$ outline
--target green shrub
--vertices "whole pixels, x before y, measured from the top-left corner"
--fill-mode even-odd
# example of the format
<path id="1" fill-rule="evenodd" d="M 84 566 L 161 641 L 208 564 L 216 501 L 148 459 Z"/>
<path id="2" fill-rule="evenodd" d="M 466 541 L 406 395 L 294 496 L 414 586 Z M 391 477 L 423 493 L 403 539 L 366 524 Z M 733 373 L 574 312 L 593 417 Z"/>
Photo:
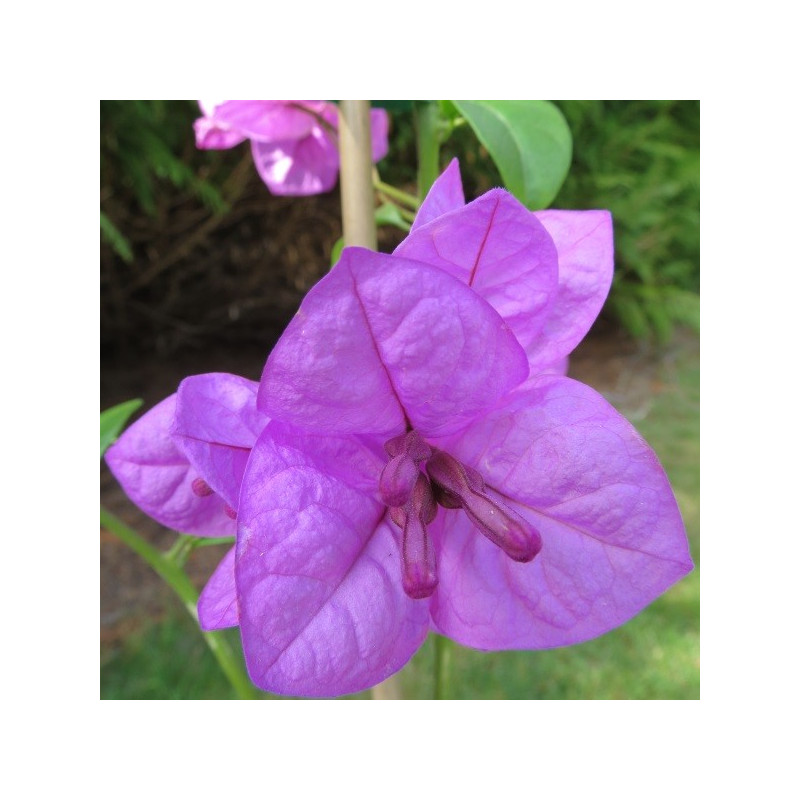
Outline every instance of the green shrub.
<path id="1" fill-rule="evenodd" d="M 700 106 L 698 101 L 565 101 L 558 103 L 572 129 L 574 144 L 572 168 L 553 206 L 565 208 L 608 208 L 614 216 L 616 260 L 615 278 L 607 307 L 633 335 L 641 338 L 654 334 L 661 342 L 670 338 L 674 323 L 699 328 L 699 135 Z"/>
<path id="2" fill-rule="evenodd" d="M 132 195 L 141 212 L 153 218 L 158 214 L 159 184 L 165 181 L 199 199 L 209 210 L 219 213 L 227 211 L 227 205 L 217 185 L 209 177 L 209 168 L 201 169 L 202 162 L 194 145 L 192 123 L 200 114 L 195 101 L 101 101 L 100 131 L 101 205 L 101 234 L 119 256 L 129 263 L 133 260 L 131 244 L 120 223 L 112 220 L 106 206 L 112 198 Z"/>

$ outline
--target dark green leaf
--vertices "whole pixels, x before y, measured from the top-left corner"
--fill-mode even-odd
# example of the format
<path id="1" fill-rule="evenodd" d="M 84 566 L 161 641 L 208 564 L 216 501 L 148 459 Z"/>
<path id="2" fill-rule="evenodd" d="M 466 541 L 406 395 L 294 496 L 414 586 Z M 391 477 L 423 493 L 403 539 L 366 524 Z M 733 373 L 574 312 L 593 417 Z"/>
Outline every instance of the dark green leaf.
<path id="1" fill-rule="evenodd" d="M 134 399 L 105 410 L 100 415 L 100 457 L 102 457 L 106 450 L 116 438 L 132 414 L 141 406 L 143 401 L 139 399 Z"/>
<path id="2" fill-rule="evenodd" d="M 544 208 L 552 202 L 566 177 L 572 159 L 572 136 L 562 113 L 549 101 L 451 101 L 468 122 L 497 165 L 507 189 L 530 209 Z"/>

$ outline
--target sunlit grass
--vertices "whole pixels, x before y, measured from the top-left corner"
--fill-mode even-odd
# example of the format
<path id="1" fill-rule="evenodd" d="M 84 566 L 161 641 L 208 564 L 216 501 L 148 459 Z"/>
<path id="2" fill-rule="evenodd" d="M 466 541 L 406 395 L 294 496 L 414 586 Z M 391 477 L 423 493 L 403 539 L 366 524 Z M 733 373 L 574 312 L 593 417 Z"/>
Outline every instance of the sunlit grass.
<path id="1" fill-rule="evenodd" d="M 130 636 L 118 647 L 105 646 L 101 648 L 101 697 L 105 699 L 235 699 L 235 693 L 225 678 L 193 621 L 182 608 L 179 602 L 170 603 L 169 615 L 160 623 L 148 625 Z"/>

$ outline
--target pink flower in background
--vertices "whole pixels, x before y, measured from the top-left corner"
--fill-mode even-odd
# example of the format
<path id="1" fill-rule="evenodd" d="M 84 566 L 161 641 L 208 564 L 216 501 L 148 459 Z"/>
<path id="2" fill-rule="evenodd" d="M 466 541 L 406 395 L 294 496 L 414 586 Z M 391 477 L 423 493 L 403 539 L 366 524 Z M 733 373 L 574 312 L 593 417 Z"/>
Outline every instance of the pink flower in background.
<path id="1" fill-rule="evenodd" d="M 323 193 L 334 188 L 338 176 L 339 160 L 337 137 L 338 113 L 335 104 L 324 101 L 262 101 L 199 101 L 203 116 L 194 124 L 197 146 L 202 149 L 228 149 L 250 138 L 254 162 L 260 176 L 273 194 L 299 196 Z M 388 115 L 384 109 L 371 109 L 372 158 L 375 163 L 385 156 L 388 150 Z"/>

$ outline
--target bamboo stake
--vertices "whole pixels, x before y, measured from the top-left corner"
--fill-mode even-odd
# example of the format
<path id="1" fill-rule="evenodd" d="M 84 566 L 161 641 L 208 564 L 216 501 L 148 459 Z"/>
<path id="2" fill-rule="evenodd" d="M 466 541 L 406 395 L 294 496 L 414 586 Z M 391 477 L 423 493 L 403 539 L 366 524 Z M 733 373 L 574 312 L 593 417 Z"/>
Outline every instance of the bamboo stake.
<path id="1" fill-rule="evenodd" d="M 375 250 L 377 246 L 377 237 L 374 216 L 374 198 L 372 180 L 370 110 L 369 101 L 341 100 L 339 106 L 339 138 L 341 198 L 344 246 L 360 246 Z M 398 678 L 396 674 L 372 689 L 372 698 L 378 700 L 391 700 L 402 699 Z"/>
<path id="2" fill-rule="evenodd" d="M 374 198 L 372 182 L 371 136 L 369 106 L 369 101 L 341 100 L 339 107 L 339 129 L 340 179 L 344 246 L 360 246 L 374 250 L 378 247 L 374 214 Z"/>

